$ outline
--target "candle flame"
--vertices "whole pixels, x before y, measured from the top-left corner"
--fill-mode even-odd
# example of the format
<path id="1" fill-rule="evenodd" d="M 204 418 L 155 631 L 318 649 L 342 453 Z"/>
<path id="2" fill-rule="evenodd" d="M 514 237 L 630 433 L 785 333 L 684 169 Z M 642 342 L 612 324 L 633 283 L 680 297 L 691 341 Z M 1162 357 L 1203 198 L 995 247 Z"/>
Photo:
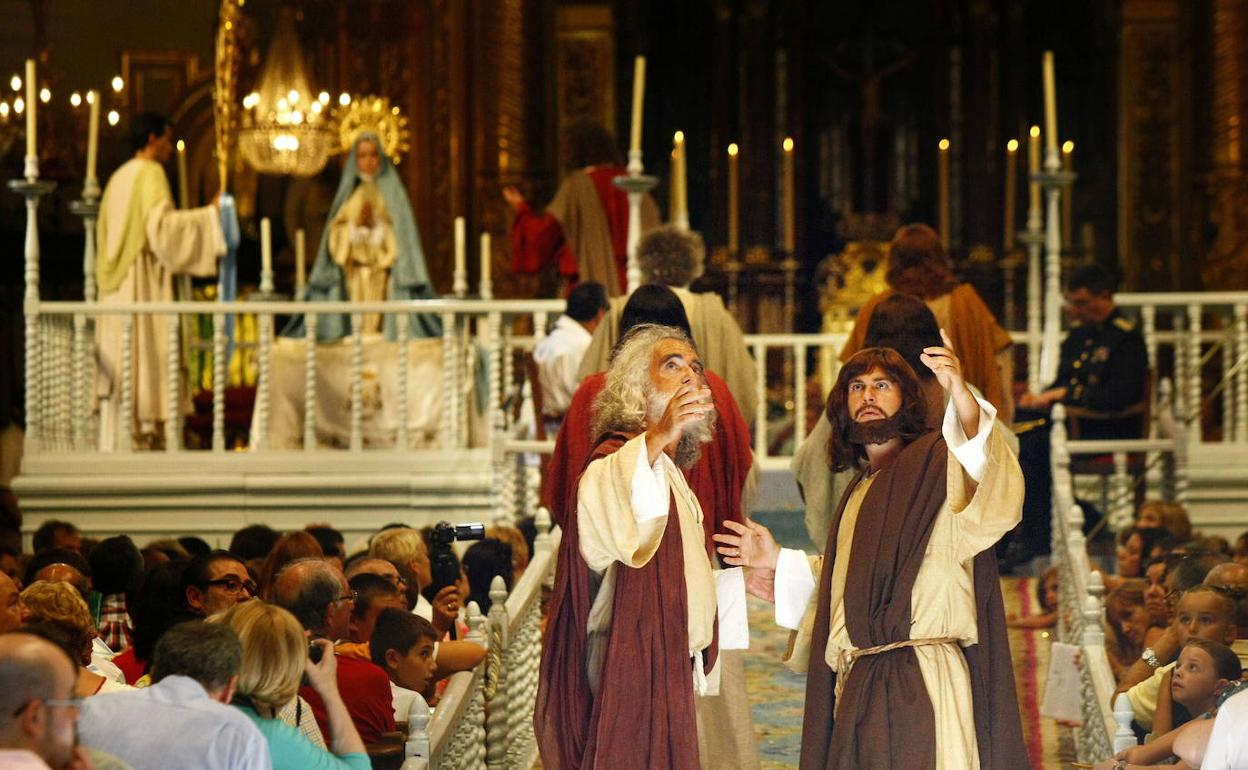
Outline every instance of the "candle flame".
<path id="1" fill-rule="evenodd" d="M 685 140 L 685 136 L 683 131 L 677 130 L 674 135 L 674 144 L 682 144 Z"/>
<path id="2" fill-rule="evenodd" d="M 176 150 L 180 153 L 185 152 L 186 146 L 184 140 L 179 139 L 176 144 Z"/>
<path id="3" fill-rule="evenodd" d="M 948 138 L 943 138 L 938 142 L 938 147 L 940 151 L 948 151 L 950 147 L 950 142 Z"/>
<path id="4" fill-rule="evenodd" d="M 1035 138 L 1039 138 L 1040 134 L 1040 127 L 1037 125 L 1031 125 L 1029 132 L 1030 137 Z"/>
<path id="5" fill-rule="evenodd" d="M 116 126 L 118 123 L 120 118 L 119 113 L 115 110 L 110 110 L 107 115 L 107 120 L 110 126 Z"/>
<path id="6" fill-rule="evenodd" d="M 794 140 L 790 137 L 786 137 L 783 141 L 782 145 L 784 152 L 789 153 L 793 151 L 794 147 Z"/>
<path id="7" fill-rule="evenodd" d="M 321 91 L 318 96 L 318 102 L 324 106 L 329 104 L 330 98 L 330 94 L 326 91 Z"/>
<path id="8" fill-rule="evenodd" d="M 25 103 L 23 98 L 19 97 L 14 100 L 14 109 L 15 113 L 19 114 L 23 114 Z"/>
<path id="9" fill-rule="evenodd" d="M 112 89 L 116 92 L 121 92 L 124 87 L 124 81 L 120 75 L 112 77 L 111 85 Z"/>
<path id="10" fill-rule="evenodd" d="M 0 102 L 0 118 L 7 119 L 9 115 L 10 111 L 10 105 L 6 102 Z"/>
<path id="11" fill-rule="evenodd" d="M 79 107 L 82 103 L 82 97 L 79 92 L 75 92 L 71 94 L 70 99 L 71 106 L 75 107 Z"/>
<path id="12" fill-rule="evenodd" d="M 1010 139 L 1007 144 L 1007 152 L 1012 153 L 1017 152 L 1019 144 L 1016 139 Z"/>
<path id="13" fill-rule="evenodd" d="M 51 92 L 47 87 L 40 89 L 39 97 L 41 102 L 46 103 L 50 102 L 51 98 Z"/>
<path id="14" fill-rule="evenodd" d="M 739 151 L 738 145 L 735 143 L 730 143 L 727 149 L 728 155 L 732 157 L 736 157 L 738 155 Z"/>
<path id="15" fill-rule="evenodd" d="M 86 95 L 86 102 L 89 104 L 94 104 L 96 100 L 97 94 L 96 90 L 89 90 Z"/>
<path id="16" fill-rule="evenodd" d="M 340 94 L 338 101 L 340 106 L 348 106 L 351 102 L 351 97 L 348 93 L 344 92 Z"/>
<path id="17" fill-rule="evenodd" d="M 1069 154 L 1073 153 L 1074 147 L 1074 142 L 1070 140 L 1066 140 L 1063 144 L 1061 149 L 1064 154 Z"/>
<path id="18" fill-rule="evenodd" d="M 13 91 L 20 92 L 22 85 L 22 80 L 20 76 L 14 73 L 10 81 L 10 85 Z"/>

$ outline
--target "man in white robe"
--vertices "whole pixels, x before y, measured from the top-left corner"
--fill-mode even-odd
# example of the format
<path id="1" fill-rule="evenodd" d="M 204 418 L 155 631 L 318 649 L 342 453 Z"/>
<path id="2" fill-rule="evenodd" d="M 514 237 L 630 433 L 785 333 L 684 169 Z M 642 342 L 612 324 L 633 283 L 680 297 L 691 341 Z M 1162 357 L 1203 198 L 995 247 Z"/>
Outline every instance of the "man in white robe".
<path id="1" fill-rule="evenodd" d="M 176 211 L 163 166 L 173 153 L 172 129 L 165 117 L 146 112 L 135 117 L 130 135 L 135 156 L 115 171 L 103 191 L 98 222 L 96 271 L 100 305 L 127 305 L 140 302 L 168 302 L 174 300 L 172 275 L 212 276 L 217 272 L 217 261 L 227 250 L 216 203 L 187 211 Z M 168 415 L 168 316 L 164 314 L 134 315 L 131 367 L 133 405 L 133 425 L 118 425 L 123 395 L 121 376 L 125 315 L 100 315 L 95 329 L 100 366 L 99 396 L 108 401 L 101 404 L 101 448 L 111 449 L 120 431 L 129 430 L 138 446 L 158 446 L 163 437 L 162 426 Z"/>
<path id="2" fill-rule="evenodd" d="M 724 523 L 737 534 L 715 535 L 727 563 L 753 567 L 747 583 L 754 594 L 775 600 L 777 623 L 797 631 L 791 661 L 810 662 L 801 768 L 934 768 L 938 770 L 992 770 L 1027 766 L 991 546 L 1020 520 L 1023 488 L 1017 460 L 994 425 L 995 409 L 969 389 L 943 329 L 944 346 L 926 347 L 921 359 L 950 395 L 940 437 L 926 431 L 923 400 L 912 368 L 892 349 L 869 348 L 847 362 L 829 399 L 831 469 L 859 468 L 833 521 L 824 555 L 810 560 L 801 552 L 780 549 L 762 525 Z"/>

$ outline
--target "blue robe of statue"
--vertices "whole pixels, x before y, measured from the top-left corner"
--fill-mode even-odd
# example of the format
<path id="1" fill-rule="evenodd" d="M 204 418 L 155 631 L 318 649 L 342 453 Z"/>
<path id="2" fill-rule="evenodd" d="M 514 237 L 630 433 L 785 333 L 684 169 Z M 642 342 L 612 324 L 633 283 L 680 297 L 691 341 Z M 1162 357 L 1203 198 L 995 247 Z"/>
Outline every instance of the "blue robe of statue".
<path id="1" fill-rule="evenodd" d="M 357 148 L 362 140 L 372 140 L 379 149 L 380 167 L 373 180 L 382 196 L 395 232 L 397 255 L 390 272 L 387 290 L 387 300 L 437 299 L 426 268 L 419 232 L 413 217 L 410 202 L 392 161 L 380 150 L 382 143 L 374 133 L 362 133 L 356 139 L 343 170 L 306 288 L 301 299 L 305 301 L 345 301 L 349 299 L 343 269 L 330 257 L 329 244 L 332 223 L 361 180 L 357 164 Z M 317 339 L 323 341 L 339 339 L 351 333 L 350 314 L 318 314 L 317 321 Z M 440 318 L 433 314 L 410 314 L 409 339 L 442 335 Z M 294 317 L 282 332 L 284 336 L 304 336 L 304 316 Z M 387 313 L 382 326 L 386 340 L 397 340 L 397 317 Z"/>

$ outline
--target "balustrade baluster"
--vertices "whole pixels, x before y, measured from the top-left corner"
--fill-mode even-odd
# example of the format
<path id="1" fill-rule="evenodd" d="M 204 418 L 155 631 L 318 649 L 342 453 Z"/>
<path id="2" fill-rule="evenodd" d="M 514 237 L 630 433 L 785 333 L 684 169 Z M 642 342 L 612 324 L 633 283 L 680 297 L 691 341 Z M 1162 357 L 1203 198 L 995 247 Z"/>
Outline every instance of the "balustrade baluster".
<path id="1" fill-rule="evenodd" d="M 754 447 L 755 459 L 756 464 L 767 457 L 767 435 L 766 412 L 767 407 L 766 388 L 766 372 L 767 366 L 766 355 L 767 349 L 764 342 L 755 342 L 753 348 L 756 372 L 755 388 L 758 396 L 754 418 L 755 426 Z"/>
<path id="2" fill-rule="evenodd" d="M 1219 382 L 1222 389 L 1220 398 L 1222 407 L 1222 443 L 1232 443 L 1235 439 L 1234 387 L 1232 378 L 1234 374 L 1235 352 L 1235 344 L 1236 338 L 1233 317 L 1226 317 L 1220 340 L 1221 352 L 1221 375 Z"/>
<path id="3" fill-rule="evenodd" d="M 397 388 L 398 392 L 397 415 L 398 423 L 395 444 L 396 451 L 406 451 L 410 449 L 409 426 L 409 331 L 411 320 L 407 313 L 399 313 L 396 319 L 398 354 L 397 358 L 398 374 Z"/>
<path id="4" fill-rule="evenodd" d="M 167 387 L 165 411 L 165 438 L 166 452 L 176 452 L 180 449 L 181 418 L 181 395 L 180 384 L 181 362 L 180 335 L 180 315 L 171 313 L 167 320 Z"/>
<path id="5" fill-rule="evenodd" d="M 86 340 L 86 316 L 77 312 L 73 317 L 73 345 L 71 411 L 71 426 L 72 446 L 77 451 L 85 451 L 85 426 L 90 413 L 90 400 L 87 393 L 86 362 L 87 351 Z"/>
<path id="6" fill-rule="evenodd" d="M 305 452 L 317 448 L 316 429 L 316 416 L 317 412 L 316 391 L 317 378 L 316 373 L 317 347 L 317 334 L 318 316 L 314 313 L 307 313 L 305 317 L 305 354 L 303 447 Z"/>
<path id="7" fill-rule="evenodd" d="M 362 451 L 363 445 L 363 357 L 362 330 L 364 317 L 362 313 L 356 312 L 351 314 L 352 331 L 351 336 L 352 351 L 351 364 L 350 396 L 351 418 L 349 443 L 351 451 L 356 452 Z"/>
<path id="8" fill-rule="evenodd" d="M 120 386 L 120 414 L 117 427 L 117 446 L 121 452 L 131 452 L 134 432 L 134 400 L 133 345 L 134 315 L 126 312 L 123 316 Z"/>
<path id="9" fill-rule="evenodd" d="M 440 425 L 440 445 L 444 448 L 456 447 L 454 430 L 455 422 L 454 406 L 456 399 L 454 391 L 455 385 L 454 371 L 457 359 L 455 350 L 456 328 L 456 317 L 454 313 L 444 312 L 442 316 L 443 335 L 442 340 L 442 405 Z"/>
<path id="10" fill-rule="evenodd" d="M 806 371 L 807 353 L 807 347 L 805 343 L 800 342 L 795 345 L 795 408 L 794 431 L 794 453 L 804 444 L 807 431 L 806 419 L 807 399 L 807 375 Z"/>
<path id="11" fill-rule="evenodd" d="M 264 451 L 269 449 L 271 387 L 271 370 L 273 323 L 274 319 L 272 313 L 261 313 L 258 317 L 258 325 L 257 362 L 258 366 L 257 387 L 254 421 L 255 450 Z"/>
<path id="12" fill-rule="evenodd" d="M 1193 303 L 1188 305 L 1188 362 L 1186 374 L 1188 379 L 1185 383 L 1189 408 L 1185 416 L 1191 441 L 1197 444 L 1201 443 L 1203 431 L 1201 339 L 1202 333 L 1202 324 L 1201 305 Z"/>
<path id="13" fill-rule="evenodd" d="M 1248 443 L 1248 303 L 1236 303 L 1234 310 L 1234 315 L 1236 370 L 1234 377 L 1235 424 L 1234 435 L 1237 442 Z"/>
<path id="14" fill-rule="evenodd" d="M 228 385 L 227 375 L 228 367 L 225 328 L 226 322 L 226 314 L 218 312 L 213 314 L 213 388 L 212 451 L 220 453 L 226 450 L 225 433 L 225 398 Z"/>

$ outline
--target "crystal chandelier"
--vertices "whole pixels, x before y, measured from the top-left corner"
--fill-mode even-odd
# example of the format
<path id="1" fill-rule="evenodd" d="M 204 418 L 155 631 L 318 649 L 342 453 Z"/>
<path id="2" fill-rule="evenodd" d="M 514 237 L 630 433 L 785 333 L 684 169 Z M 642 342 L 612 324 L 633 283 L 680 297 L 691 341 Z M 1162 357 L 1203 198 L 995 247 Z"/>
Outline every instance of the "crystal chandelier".
<path id="1" fill-rule="evenodd" d="M 243 98 L 239 147 L 246 161 L 259 172 L 277 175 L 309 176 L 320 172 L 335 147 L 336 137 L 327 112 L 328 94 L 322 92 L 319 98 L 313 94 L 304 65 L 303 55 L 295 33 L 293 10 L 285 6 L 281 11 L 276 30 L 260 75 L 258 89 Z"/>

